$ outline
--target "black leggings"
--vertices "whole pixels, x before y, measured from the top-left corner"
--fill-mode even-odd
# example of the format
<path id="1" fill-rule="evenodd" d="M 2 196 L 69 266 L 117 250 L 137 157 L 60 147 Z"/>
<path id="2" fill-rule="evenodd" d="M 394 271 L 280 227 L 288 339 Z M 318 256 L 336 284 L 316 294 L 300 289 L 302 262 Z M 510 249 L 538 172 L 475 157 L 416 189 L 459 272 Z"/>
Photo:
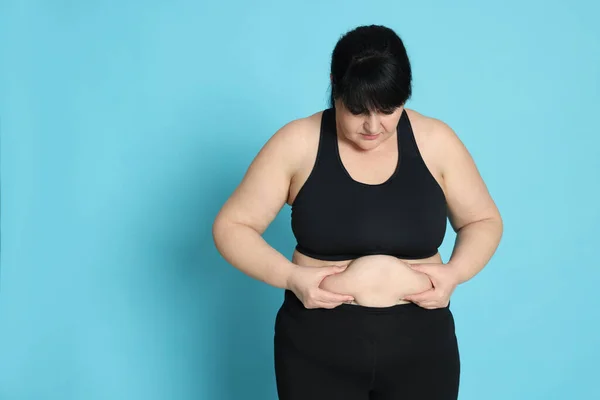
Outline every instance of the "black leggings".
<path id="1" fill-rule="evenodd" d="M 274 355 L 277 391 L 280 400 L 456 400 L 458 396 L 460 368 L 460 360 L 453 316 L 449 307 L 440 309 L 428 310 L 411 303 L 382 308 L 345 304 L 332 309 L 306 309 L 292 291 L 285 291 L 285 299 L 276 316 L 274 340 Z"/>

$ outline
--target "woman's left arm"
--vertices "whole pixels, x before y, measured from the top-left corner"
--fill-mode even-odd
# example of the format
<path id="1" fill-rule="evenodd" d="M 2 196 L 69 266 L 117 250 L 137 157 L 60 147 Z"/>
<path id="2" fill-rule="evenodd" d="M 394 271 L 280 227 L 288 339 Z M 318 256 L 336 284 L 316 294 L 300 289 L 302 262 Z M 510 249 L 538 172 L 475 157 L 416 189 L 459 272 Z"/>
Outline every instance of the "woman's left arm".
<path id="1" fill-rule="evenodd" d="M 436 129 L 436 147 L 444 150 L 438 152 L 442 170 L 443 184 L 446 195 L 450 222 L 453 229 L 457 233 L 454 247 L 448 264 L 454 272 L 458 284 L 468 281 L 485 267 L 495 252 L 500 242 L 503 232 L 503 222 L 498 209 L 489 192 L 487 187 L 478 170 L 472 156 L 453 130 L 443 122 L 438 122 Z"/>
<path id="2" fill-rule="evenodd" d="M 455 244 L 450 258 L 446 264 L 417 264 L 410 266 L 415 270 L 427 274 L 432 282 L 434 288 L 422 293 L 410 295 L 405 298 L 427 308 L 434 308 L 446 306 L 453 291 L 458 285 L 471 279 L 485 267 L 497 249 L 503 233 L 503 222 L 498 209 L 487 188 L 469 151 L 451 128 L 437 119 L 431 136 L 433 151 L 442 173 L 442 184 L 446 197 L 450 224 L 456 233 Z"/>

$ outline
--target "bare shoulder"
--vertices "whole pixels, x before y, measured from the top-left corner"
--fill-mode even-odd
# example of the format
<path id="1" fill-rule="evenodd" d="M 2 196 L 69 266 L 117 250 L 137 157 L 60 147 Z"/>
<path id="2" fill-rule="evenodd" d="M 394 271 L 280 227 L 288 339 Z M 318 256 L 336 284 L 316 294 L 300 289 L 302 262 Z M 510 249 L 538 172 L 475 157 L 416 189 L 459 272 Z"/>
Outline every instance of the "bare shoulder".
<path id="1" fill-rule="evenodd" d="M 419 149 L 428 163 L 443 177 L 456 161 L 456 157 L 472 162 L 472 158 L 466 147 L 455 130 L 443 120 L 430 116 L 424 114 L 411 109 L 406 109 L 407 113 L 409 117 Z"/>
<path id="2" fill-rule="evenodd" d="M 293 171 L 302 164 L 307 155 L 319 140 L 319 128 L 322 112 L 318 112 L 314 114 L 292 120 L 284 125 L 272 135 L 261 150 L 262 153 L 268 153 L 271 157 L 275 152 L 286 160 L 286 163 L 289 167 L 290 171 Z"/>
<path id="3" fill-rule="evenodd" d="M 314 125 L 318 119 L 318 113 L 310 116 L 293 120 L 287 123 L 270 136 L 253 159 L 245 173 L 240 183 L 222 207 L 217 216 L 215 226 L 233 223 L 247 225 L 262 233 L 275 217 L 288 198 L 291 183 L 299 168 L 303 166 L 307 155 L 314 141 Z"/>
<path id="4" fill-rule="evenodd" d="M 475 221 L 490 218 L 498 218 L 499 212 L 475 163 L 474 159 L 455 130 L 442 120 L 424 115 L 413 110 L 407 110 L 419 146 L 424 158 L 438 173 L 445 193 L 450 213 L 450 220 L 455 230 Z"/>
<path id="5" fill-rule="evenodd" d="M 289 134 L 294 137 L 289 143 L 293 143 L 289 148 L 287 152 L 294 161 L 290 164 L 291 170 L 290 182 L 287 200 L 286 201 L 289 205 L 293 204 L 297 195 L 309 176 L 315 164 L 318 151 L 320 136 L 322 116 L 323 112 L 319 111 L 307 117 L 294 121 L 294 126 Z"/>
<path id="6" fill-rule="evenodd" d="M 443 121 L 437 118 L 432 117 L 411 109 L 406 109 L 407 114 L 420 152 L 423 160 L 438 183 L 446 195 L 448 194 L 447 182 L 444 178 L 447 173 L 450 160 L 449 153 L 463 153 L 463 158 L 465 149 L 459 149 L 462 145 L 455 132 Z"/>

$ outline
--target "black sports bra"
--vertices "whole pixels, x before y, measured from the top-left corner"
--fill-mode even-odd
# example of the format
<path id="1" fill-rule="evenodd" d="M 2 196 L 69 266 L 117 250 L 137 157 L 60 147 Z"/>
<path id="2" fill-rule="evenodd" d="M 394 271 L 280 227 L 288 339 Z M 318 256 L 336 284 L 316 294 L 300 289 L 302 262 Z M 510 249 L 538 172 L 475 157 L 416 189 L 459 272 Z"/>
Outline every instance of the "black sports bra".
<path id="1" fill-rule="evenodd" d="M 322 114 L 319 145 L 315 163 L 307 180 L 298 193 L 291 207 L 291 224 L 293 233 L 297 241 L 296 250 L 312 258 L 335 261 L 354 259 L 364 255 L 387 254 L 406 259 L 426 258 L 437 254 L 446 232 L 447 214 L 446 201 L 443 191 L 425 164 L 419 151 L 407 113 L 403 111 L 397 127 L 397 140 L 399 151 L 397 166 L 392 176 L 382 184 L 366 184 L 354 180 L 343 166 L 339 151 L 334 108 L 328 108 Z"/>

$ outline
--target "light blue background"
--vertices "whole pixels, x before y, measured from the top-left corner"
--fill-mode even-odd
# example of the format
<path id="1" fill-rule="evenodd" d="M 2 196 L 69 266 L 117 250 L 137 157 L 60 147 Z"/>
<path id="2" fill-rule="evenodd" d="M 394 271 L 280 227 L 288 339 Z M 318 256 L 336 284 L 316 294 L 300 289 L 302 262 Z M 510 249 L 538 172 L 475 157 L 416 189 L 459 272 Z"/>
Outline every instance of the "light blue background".
<path id="1" fill-rule="evenodd" d="M 338 36 L 357 25 L 376 23 L 392 26 L 405 40 L 414 69 L 414 96 L 408 107 L 450 123 L 471 151 L 505 219 L 505 235 L 497 253 L 484 272 L 458 289 L 453 298 L 463 365 L 461 400 L 527 399 L 564 400 L 600 398 L 598 379 L 600 349 L 598 284 L 599 192 L 600 30 L 595 22 L 600 10 L 597 2 L 519 1 L 375 1 L 251 1 L 2 1 L 0 6 L 1 251 L 0 328 L 0 400 L 141 399 L 267 400 L 276 398 L 272 358 L 273 319 L 283 293 L 247 277 L 222 261 L 211 239 L 211 221 L 263 143 L 284 123 L 326 107 L 330 55 Z M 294 245 L 287 206 L 266 233 L 266 240 L 289 257 Z M 441 253 L 447 261 L 455 236 L 450 229 Z"/>

